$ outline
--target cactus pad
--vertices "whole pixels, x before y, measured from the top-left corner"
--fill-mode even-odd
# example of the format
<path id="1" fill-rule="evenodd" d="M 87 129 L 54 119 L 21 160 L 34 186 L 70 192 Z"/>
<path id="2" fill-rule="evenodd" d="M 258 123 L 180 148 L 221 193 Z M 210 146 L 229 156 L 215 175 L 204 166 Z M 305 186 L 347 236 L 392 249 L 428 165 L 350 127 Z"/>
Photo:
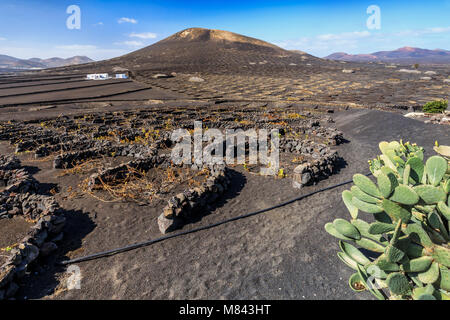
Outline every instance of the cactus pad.
<path id="1" fill-rule="evenodd" d="M 410 181 L 412 180 L 415 184 L 420 183 L 422 179 L 424 171 L 424 166 L 423 162 L 420 158 L 416 157 L 411 158 L 405 163 L 411 167 L 410 174 Z"/>
<path id="2" fill-rule="evenodd" d="M 342 198 L 345 205 L 349 211 L 353 219 L 356 219 L 358 215 L 358 208 L 353 205 L 352 200 L 352 196 L 353 198 L 352 192 L 345 190 L 342 194 Z"/>
<path id="3" fill-rule="evenodd" d="M 427 284 L 431 284 L 437 281 L 439 277 L 440 273 L 439 270 L 439 266 L 436 262 L 432 262 L 432 263 L 428 269 L 428 270 L 418 274 L 418 277 L 421 282 Z"/>
<path id="4" fill-rule="evenodd" d="M 411 286 L 407 278 L 404 274 L 400 273 L 392 273 L 387 276 L 386 282 L 391 292 L 395 295 L 406 295 L 411 293 Z"/>
<path id="5" fill-rule="evenodd" d="M 337 231 L 344 236 L 352 239 L 357 240 L 361 239 L 361 236 L 357 228 L 354 226 L 349 222 L 343 219 L 334 219 L 333 225 L 336 231 Z"/>
<path id="6" fill-rule="evenodd" d="M 394 186 L 392 181 L 386 173 L 380 172 L 377 177 L 377 181 L 378 187 L 383 197 L 388 198 L 392 193 L 394 189 Z"/>
<path id="7" fill-rule="evenodd" d="M 411 217 L 411 212 L 399 205 L 389 200 L 385 199 L 384 199 L 382 203 L 382 206 L 385 212 L 392 218 L 396 221 L 400 219 L 404 221 L 409 221 Z"/>
<path id="8" fill-rule="evenodd" d="M 381 198 L 382 196 L 381 192 L 372 180 L 370 180 L 367 176 L 360 174 L 355 174 L 353 177 L 353 181 L 355 185 L 359 187 L 361 190 L 370 195 L 374 197 Z"/>
<path id="9" fill-rule="evenodd" d="M 353 205 L 359 209 L 360 210 L 367 213 L 378 213 L 383 212 L 383 208 L 377 205 L 365 202 L 360 200 L 357 197 L 353 197 L 352 200 Z"/>
<path id="10" fill-rule="evenodd" d="M 369 233 L 374 235 L 387 233 L 395 230 L 395 226 L 392 224 L 379 222 L 375 222 L 371 224 L 368 230 Z"/>
<path id="11" fill-rule="evenodd" d="M 444 191 L 437 187 L 429 185 L 422 185 L 418 186 L 415 186 L 413 189 L 426 204 L 436 204 L 441 201 L 445 201 L 446 197 L 446 195 Z"/>
<path id="12" fill-rule="evenodd" d="M 340 240 L 339 245 L 342 251 L 358 263 L 362 265 L 364 265 L 370 263 L 370 260 L 358 249 L 352 245 L 348 243 L 341 241 Z"/>
<path id="13" fill-rule="evenodd" d="M 377 179 L 377 185 L 365 175 L 356 174 L 353 179 L 354 185 L 343 193 L 342 198 L 352 217 L 349 223 L 341 218 L 325 225 L 325 230 L 339 239 L 354 242 L 355 246 L 341 240 L 339 244 L 342 251 L 338 253 L 339 258 L 347 265 L 357 272 L 350 277 L 349 284 L 355 291 L 367 290 L 379 299 L 384 299 L 384 292 L 391 299 L 438 300 L 450 300 L 450 157 L 435 156 L 428 159 L 424 165 L 423 149 L 414 144 L 400 142 L 380 142 L 381 155 L 369 163 L 371 171 Z M 375 221 L 370 223 L 357 218 L 358 210 L 372 214 Z M 450 147 L 438 147 L 441 152 L 450 150 Z"/>
<path id="14" fill-rule="evenodd" d="M 407 262 L 402 264 L 402 269 L 406 272 L 412 272 L 416 273 L 419 272 L 423 272 L 429 269 L 433 260 L 431 257 L 423 256 L 425 257 L 422 257 L 410 260 Z"/>
<path id="15" fill-rule="evenodd" d="M 359 274 L 357 272 L 353 274 L 352 275 L 349 279 L 349 285 L 353 291 L 360 292 L 366 290 L 365 284 L 363 280 L 361 278 Z"/>
<path id="16" fill-rule="evenodd" d="M 351 192 L 353 196 L 364 202 L 365 202 L 373 204 L 377 204 L 379 201 L 379 199 L 371 196 L 364 192 L 358 187 L 356 186 L 352 186 L 351 188 Z"/>
<path id="17" fill-rule="evenodd" d="M 443 158 L 439 156 L 433 156 L 428 159 L 426 163 L 425 169 L 426 175 L 427 173 L 428 181 L 434 186 L 438 186 L 447 171 L 448 165 L 447 161 Z"/>
<path id="18" fill-rule="evenodd" d="M 419 199 L 419 197 L 415 191 L 410 187 L 406 185 L 400 185 L 395 188 L 393 195 L 389 198 L 392 201 L 407 205 L 414 205 L 418 203 Z"/>

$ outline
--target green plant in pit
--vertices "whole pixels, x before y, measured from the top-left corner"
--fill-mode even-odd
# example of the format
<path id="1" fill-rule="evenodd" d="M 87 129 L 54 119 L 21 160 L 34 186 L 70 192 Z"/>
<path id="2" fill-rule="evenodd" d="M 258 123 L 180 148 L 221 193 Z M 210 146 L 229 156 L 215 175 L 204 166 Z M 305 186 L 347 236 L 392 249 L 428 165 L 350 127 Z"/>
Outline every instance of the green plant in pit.
<path id="1" fill-rule="evenodd" d="M 383 154 L 368 163 L 376 182 L 361 173 L 353 176 L 354 186 L 342 193 L 342 200 L 352 216 L 350 221 L 338 218 L 324 226 L 326 231 L 341 240 L 339 244 L 342 251 L 338 253 L 338 257 L 356 272 L 349 279 L 350 287 L 356 291 L 368 290 L 378 298 L 426 300 L 424 299 L 450 299 L 450 180 L 450 147 L 436 145 L 435 150 L 440 156 L 435 155 L 424 161 L 423 149 L 414 144 L 393 141 L 378 144 Z M 358 217 L 360 211 L 366 214 L 372 224 Z"/>
<path id="2" fill-rule="evenodd" d="M 427 103 L 423 106 L 422 111 L 428 113 L 441 113 L 445 111 L 448 107 L 448 101 L 446 100 L 435 100 L 437 101 L 432 101 Z"/>

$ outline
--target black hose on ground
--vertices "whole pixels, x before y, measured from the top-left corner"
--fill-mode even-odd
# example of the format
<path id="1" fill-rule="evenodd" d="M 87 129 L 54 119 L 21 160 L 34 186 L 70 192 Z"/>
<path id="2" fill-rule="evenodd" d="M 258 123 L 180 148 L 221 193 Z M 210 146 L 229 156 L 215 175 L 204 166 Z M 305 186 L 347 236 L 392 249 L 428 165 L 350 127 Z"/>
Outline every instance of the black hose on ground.
<path id="1" fill-rule="evenodd" d="M 102 258 L 147 246 L 166 240 L 185 235 L 209 229 L 228 223 L 246 218 L 279 208 L 308 197 L 318 193 L 333 189 L 353 182 L 353 180 L 349 180 L 344 182 L 317 190 L 284 202 L 271 207 L 235 217 L 204 226 L 181 232 L 174 234 L 164 236 L 159 238 L 114 249 L 82 257 L 60 262 L 61 265 L 67 265 L 92 260 Z M 370 173 L 365 175 L 368 176 L 373 175 Z"/>

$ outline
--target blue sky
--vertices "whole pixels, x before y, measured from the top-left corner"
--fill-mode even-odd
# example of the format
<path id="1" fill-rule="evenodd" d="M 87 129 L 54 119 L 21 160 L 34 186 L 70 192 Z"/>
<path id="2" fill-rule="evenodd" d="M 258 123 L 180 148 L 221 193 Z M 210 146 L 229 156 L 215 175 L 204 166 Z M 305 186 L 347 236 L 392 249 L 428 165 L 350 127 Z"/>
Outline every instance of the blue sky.
<path id="1" fill-rule="evenodd" d="M 255 0 L 201 1 L 147 0 L 130 1 L 104 0 L 0 0 L 0 53 L 22 58 L 40 57 L 47 58 L 55 56 L 68 57 L 76 55 L 86 55 L 97 60 L 118 56 L 154 43 L 176 32 L 189 27 L 200 27 L 226 30 L 250 36 L 274 43 L 288 49 L 298 49 L 321 57 L 334 52 L 367 53 L 383 50 L 390 50 L 405 46 L 450 50 L 450 0 L 432 1 L 381 1 L 377 0 L 363 1 L 315 1 Z M 68 15 L 65 10 L 71 5 L 78 5 L 81 10 L 81 29 L 70 30 L 65 26 Z M 381 14 L 381 29 L 368 29 L 366 22 L 370 15 L 366 11 L 370 5 L 379 6 Z"/>

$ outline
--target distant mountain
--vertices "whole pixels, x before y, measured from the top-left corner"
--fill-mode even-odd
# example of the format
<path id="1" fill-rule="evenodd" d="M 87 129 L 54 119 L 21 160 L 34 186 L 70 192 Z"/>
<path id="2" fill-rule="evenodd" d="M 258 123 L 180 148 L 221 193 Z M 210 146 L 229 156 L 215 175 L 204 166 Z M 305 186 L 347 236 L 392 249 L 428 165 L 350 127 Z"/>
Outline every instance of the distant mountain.
<path id="1" fill-rule="evenodd" d="M 334 53 L 326 57 L 326 59 L 346 61 L 357 62 L 381 62 L 404 63 L 421 63 L 446 64 L 450 63 L 450 51 L 439 49 L 433 50 L 409 47 L 404 47 L 391 51 L 381 51 L 369 54 L 349 54 L 342 52 Z"/>
<path id="2" fill-rule="evenodd" d="M 64 66 L 82 64 L 87 63 L 95 61 L 85 56 L 75 56 L 70 58 L 65 59 L 56 57 L 47 59 L 46 59 L 33 58 L 28 61 L 38 62 L 47 66 L 47 68 L 60 67 Z"/>
<path id="3" fill-rule="evenodd" d="M 0 55 L 0 68 L 17 69 L 38 69 L 45 68 L 46 66 L 38 62 L 28 60 L 24 60 L 5 55 Z"/>
<path id="4" fill-rule="evenodd" d="M 5 55 L 0 55 L 0 69 L 17 69 L 24 70 L 43 69 L 57 67 L 93 62 L 93 60 L 87 57 L 83 56 L 77 56 L 65 59 L 56 57 L 54 58 L 44 59 L 34 58 L 26 60 L 20 59 Z"/>

